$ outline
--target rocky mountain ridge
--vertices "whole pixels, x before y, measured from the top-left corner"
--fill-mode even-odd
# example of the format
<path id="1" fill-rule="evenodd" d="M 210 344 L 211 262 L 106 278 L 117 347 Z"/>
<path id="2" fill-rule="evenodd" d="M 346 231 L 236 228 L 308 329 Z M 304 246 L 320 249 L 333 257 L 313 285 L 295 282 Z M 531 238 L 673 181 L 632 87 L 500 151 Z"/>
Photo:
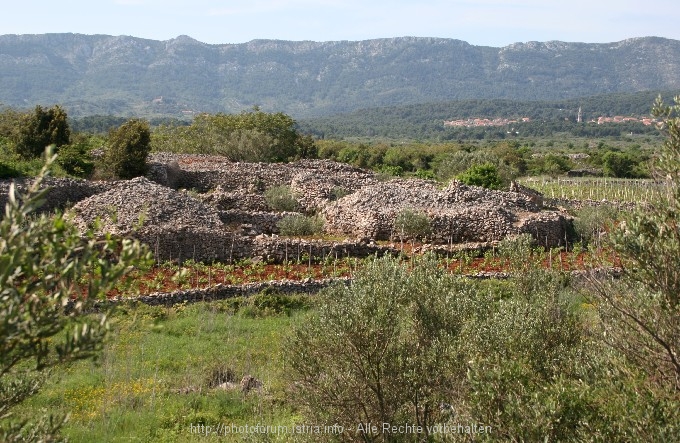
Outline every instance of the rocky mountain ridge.
<path id="1" fill-rule="evenodd" d="M 370 107 L 420 103 L 471 98 L 498 98 L 532 100 L 554 100 L 614 92 L 631 92 L 647 90 L 670 90 L 680 88 L 680 41 L 653 37 L 637 38 L 606 44 L 551 42 L 516 43 L 502 48 L 475 46 L 455 39 L 409 37 L 333 42 L 258 40 L 240 44 L 209 45 L 183 35 L 165 42 L 125 36 L 62 34 L 0 35 L 0 103 L 11 106 L 30 107 L 39 104 L 62 103 L 73 116 L 101 114 L 189 117 L 196 112 L 237 112 L 257 105 L 266 111 L 286 112 L 296 118 L 326 115 Z"/>

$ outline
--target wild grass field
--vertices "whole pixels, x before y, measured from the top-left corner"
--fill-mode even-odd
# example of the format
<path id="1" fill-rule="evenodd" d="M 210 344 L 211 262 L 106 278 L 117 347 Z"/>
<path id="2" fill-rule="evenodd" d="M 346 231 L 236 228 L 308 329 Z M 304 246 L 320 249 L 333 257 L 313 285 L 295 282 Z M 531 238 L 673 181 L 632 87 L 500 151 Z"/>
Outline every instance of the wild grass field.
<path id="1" fill-rule="evenodd" d="M 167 307 L 153 307 L 140 304 L 120 306 L 111 317 L 111 332 L 97 361 L 80 361 L 55 368 L 41 393 L 22 406 L 21 414 L 32 415 L 43 409 L 54 415 L 71 415 L 63 430 L 63 436 L 74 442 L 154 441 L 163 442 L 206 441 L 206 436 L 192 431 L 192 426 L 203 425 L 266 423 L 272 425 L 292 426 L 297 418 L 292 402 L 287 399 L 290 380 L 287 375 L 285 342 L 292 326 L 302 320 L 309 301 L 303 297 L 281 300 L 264 296 L 247 301 L 239 300 Z M 239 383 L 245 375 L 251 375 L 262 381 L 264 387 L 249 393 L 242 392 Z M 227 390 L 218 386 L 227 381 L 237 385 Z M 240 441 L 240 437 L 234 440 L 221 435 L 220 441 Z"/>

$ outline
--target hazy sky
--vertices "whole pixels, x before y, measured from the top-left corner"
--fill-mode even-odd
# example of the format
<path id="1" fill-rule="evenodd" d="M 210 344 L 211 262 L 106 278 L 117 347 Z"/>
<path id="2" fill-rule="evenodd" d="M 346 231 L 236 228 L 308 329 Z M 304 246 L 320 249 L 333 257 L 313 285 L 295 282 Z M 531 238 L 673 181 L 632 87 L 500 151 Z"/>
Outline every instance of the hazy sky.
<path id="1" fill-rule="evenodd" d="M 455 38 L 474 44 L 500 47 L 516 42 L 556 40 L 593 43 L 612 42 L 634 37 L 657 36 L 680 40 L 680 11 L 675 0 L 506 0 L 427 0 L 423 1 L 381 0 L 146 0 L 5 0 L 0 8 L 0 34 L 35 34 L 57 32 L 69 32 L 91 34 L 128 35 L 164 41 L 180 35 L 187 35 L 206 43 L 241 43 L 256 39 L 306 40 L 320 41 L 353 40 L 407 36 Z"/>

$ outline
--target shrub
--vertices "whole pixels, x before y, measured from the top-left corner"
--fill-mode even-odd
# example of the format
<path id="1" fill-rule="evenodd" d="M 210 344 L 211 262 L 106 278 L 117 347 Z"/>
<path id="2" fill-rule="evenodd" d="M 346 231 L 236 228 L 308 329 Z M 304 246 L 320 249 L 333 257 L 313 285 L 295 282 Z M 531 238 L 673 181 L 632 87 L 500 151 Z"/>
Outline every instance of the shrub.
<path id="1" fill-rule="evenodd" d="M 498 283 L 472 280 L 449 274 L 439 267 L 434 256 L 414 259 L 411 266 L 390 257 L 372 260 L 359 270 L 350 286 L 338 285 L 321 292 L 318 310 L 296 328 L 288 348 L 295 385 L 303 410 L 315 424 L 336 423 L 356 429 L 356 423 L 418 424 L 424 428 L 420 435 L 385 435 L 381 429 L 351 435 L 348 441 L 437 441 L 426 426 L 475 424 L 491 426 L 491 433 L 475 435 L 482 441 L 537 441 L 547 437 L 551 441 L 576 441 L 596 427 L 598 399 L 593 400 L 582 380 L 595 365 L 586 359 L 599 355 L 595 349 L 591 351 L 577 311 L 571 308 L 572 302 L 562 294 L 561 283 L 555 274 L 545 272 L 529 298 L 509 281 L 510 295 L 504 286 L 500 298 Z"/>
<path id="2" fill-rule="evenodd" d="M 400 166 L 386 165 L 382 165 L 378 168 L 378 172 L 381 174 L 389 176 L 402 176 L 404 171 L 402 167 Z"/>
<path id="3" fill-rule="evenodd" d="M 266 202 L 273 210 L 281 212 L 293 212 L 298 210 L 298 203 L 294 196 L 290 187 L 285 185 L 280 186 L 275 186 L 270 188 L 265 191 L 264 196 Z"/>
<path id="4" fill-rule="evenodd" d="M 414 176 L 421 179 L 430 180 L 436 180 L 436 176 L 434 172 L 430 170 L 418 169 L 414 174 Z"/>
<path id="5" fill-rule="evenodd" d="M 277 224 L 281 235 L 288 236 L 298 236 L 298 237 L 314 235 L 322 232 L 324 223 L 323 219 L 317 216 L 307 216 L 300 214 L 292 214 L 282 218 Z"/>
<path id="6" fill-rule="evenodd" d="M 55 106 L 45 111 L 41 106 L 36 106 L 34 112 L 22 116 L 15 146 L 16 153 L 22 157 L 27 159 L 39 157 L 48 145 L 54 145 L 58 147 L 69 144 L 70 140 L 70 129 L 67 120 L 67 114 L 61 107 Z"/>
<path id="7" fill-rule="evenodd" d="M 614 225 L 618 215 L 618 210 L 610 206 L 603 206 L 599 207 L 583 207 L 575 212 L 575 218 L 573 222 L 574 232 L 574 240 L 583 242 L 585 244 L 595 241 L 599 241 L 604 234 Z"/>
<path id="8" fill-rule="evenodd" d="M 636 166 L 636 162 L 630 154 L 608 151 L 602 158 L 602 163 L 603 171 L 606 176 L 622 178 L 631 178 L 635 177 L 634 169 Z"/>
<path id="9" fill-rule="evenodd" d="M 307 412 L 317 423 L 339 423 L 347 428 L 366 422 L 400 424 L 409 423 L 432 424 L 439 412 L 439 403 L 447 399 L 454 385 L 447 375 L 448 370 L 457 364 L 450 349 L 455 343 L 452 336 L 459 327 L 459 317 L 450 312 L 458 305 L 431 296 L 441 273 L 425 274 L 419 280 L 420 286 L 411 283 L 406 266 L 391 258 L 372 261 L 360 270 L 352 286 L 339 285 L 323 293 L 319 311 L 302 327 L 297 328 L 290 346 L 291 363 L 299 397 Z M 355 441 L 370 441 L 379 436 L 367 433 L 356 435 Z"/>
<path id="10" fill-rule="evenodd" d="M 58 152 L 57 163 L 63 168 L 65 172 L 71 175 L 84 178 L 90 176 L 94 168 L 94 163 L 91 158 L 90 153 L 86 144 L 79 143 L 61 147 Z"/>
<path id="11" fill-rule="evenodd" d="M 350 192 L 344 188 L 340 187 L 333 187 L 330 192 L 329 196 L 330 200 L 335 201 L 340 199 L 350 194 Z"/>
<path id="12" fill-rule="evenodd" d="M 27 196 L 19 197 L 12 184 L 4 217 L 0 221 L 0 441 L 53 441 L 63 421 L 49 416 L 38 423 L 29 424 L 11 412 L 38 391 L 43 381 L 46 370 L 59 363 L 94 356 L 100 348 L 107 329 L 106 315 L 102 313 L 85 316 L 93 301 L 104 296 L 134 266 L 149 262 L 149 256 L 137 241 L 117 241 L 108 236 L 98 241 L 92 232 L 83 237 L 61 214 L 36 216 L 32 214 L 43 204 L 46 189 L 40 190 L 40 185 L 55 157 L 47 150 L 47 164 L 33 183 Z"/>
<path id="13" fill-rule="evenodd" d="M 502 189 L 503 183 L 498 173 L 498 169 L 492 163 L 488 163 L 481 165 L 475 165 L 456 177 L 456 178 L 467 185 L 480 186 L 489 189 L 493 189 L 495 190 Z"/>
<path id="14" fill-rule="evenodd" d="M 659 157 L 657 174 L 666 180 L 667 191 L 648 203 L 643 210 L 634 211 L 610 235 L 613 247 L 620 259 L 625 286 L 613 290 L 603 282 L 595 281 L 594 292 L 603 315 L 608 320 L 606 324 L 610 339 L 616 348 L 623 350 L 625 356 L 646 372 L 651 380 L 662 387 L 680 392 L 680 336 L 678 326 L 680 322 L 680 267 L 677 259 L 680 255 L 680 232 L 676 221 L 680 218 L 680 96 L 674 106 L 666 106 L 658 99 L 653 109 L 653 114 L 663 119 L 663 128 L 668 136 Z"/>
<path id="15" fill-rule="evenodd" d="M 526 165 L 523 158 L 518 153 L 513 150 L 509 153 L 498 147 L 498 153 L 494 151 L 480 149 L 469 152 L 466 150 L 460 150 L 444 155 L 436 167 L 436 175 L 441 180 L 446 181 L 456 177 L 476 165 L 481 165 L 490 164 L 495 166 L 503 183 L 507 184 L 526 170 Z"/>
<path id="16" fill-rule="evenodd" d="M 150 131 L 148 122 L 137 119 L 131 119 L 122 125 L 117 129 L 111 131 L 109 134 L 108 146 L 104 158 L 104 168 L 115 177 L 122 179 L 129 179 L 144 175 L 147 170 L 146 160 L 150 151 Z"/>
<path id="17" fill-rule="evenodd" d="M 395 218 L 394 225 L 395 231 L 397 231 L 402 239 L 408 238 L 413 239 L 427 237 L 432 231 L 429 217 L 426 213 L 406 208 L 400 211 Z"/>
<path id="18" fill-rule="evenodd" d="M 21 175 L 20 174 L 12 165 L 7 165 L 1 162 L 0 163 L 0 179 L 11 178 L 17 177 Z"/>

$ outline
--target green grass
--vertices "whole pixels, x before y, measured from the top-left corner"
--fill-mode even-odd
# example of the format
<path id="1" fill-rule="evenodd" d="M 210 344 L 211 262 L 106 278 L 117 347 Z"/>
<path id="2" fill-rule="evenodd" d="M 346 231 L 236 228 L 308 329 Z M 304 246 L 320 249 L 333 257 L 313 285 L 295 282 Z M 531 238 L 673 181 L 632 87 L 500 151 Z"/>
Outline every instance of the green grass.
<path id="1" fill-rule="evenodd" d="M 44 165 L 44 160 L 40 157 L 33 159 L 23 159 L 13 152 L 8 141 L 0 137 L 0 179 L 23 177 L 33 177 L 37 175 Z M 52 169 L 52 175 L 59 177 L 69 175 L 56 163 Z"/>
<path id="2" fill-rule="evenodd" d="M 54 414 L 72 414 L 62 433 L 73 442 L 114 441 L 205 441 L 207 437 L 191 433 L 191 425 L 234 425 L 257 424 L 292 426 L 297 417 L 286 400 L 287 384 L 284 352 L 285 339 L 293 324 L 305 315 L 298 311 L 290 315 L 277 312 L 276 305 L 258 313 L 258 305 L 242 307 L 234 314 L 235 303 L 226 301 L 175 306 L 171 308 L 140 305 L 120 307 L 111 319 L 112 330 L 99 362 L 81 361 L 58 368 L 39 394 L 25 404 L 23 413 L 39 415 L 41 409 L 45 409 Z M 263 390 L 245 395 L 239 390 L 225 390 L 213 387 L 214 374 L 232 371 L 237 384 L 246 373 L 264 382 Z M 220 441 L 242 441 L 224 436 Z"/>

